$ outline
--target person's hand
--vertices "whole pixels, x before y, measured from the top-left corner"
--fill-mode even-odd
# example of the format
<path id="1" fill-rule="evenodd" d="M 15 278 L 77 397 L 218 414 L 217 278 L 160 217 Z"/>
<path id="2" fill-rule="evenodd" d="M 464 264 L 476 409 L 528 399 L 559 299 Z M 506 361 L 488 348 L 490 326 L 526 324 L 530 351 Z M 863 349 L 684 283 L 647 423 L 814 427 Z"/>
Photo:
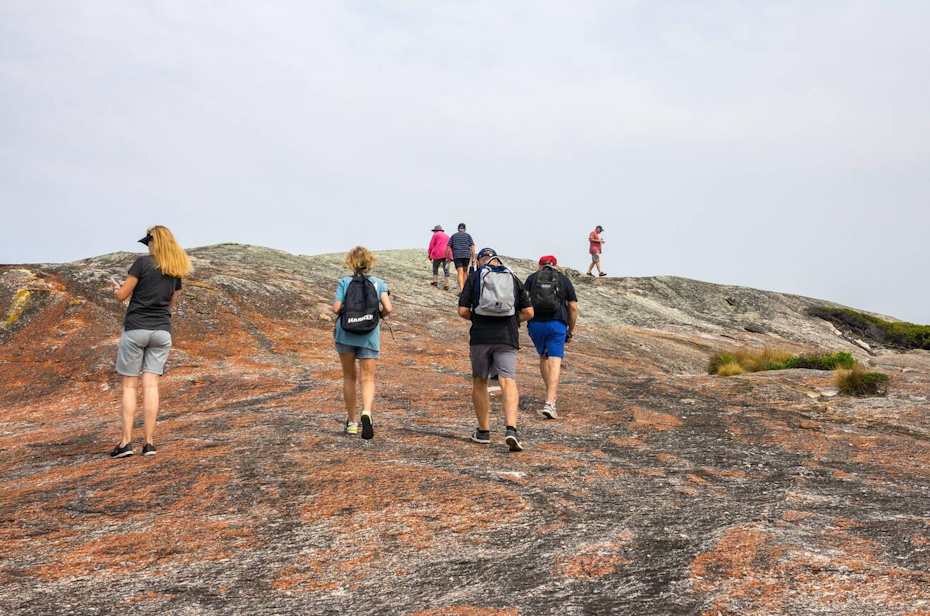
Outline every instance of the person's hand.
<path id="1" fill-rule="evenodd" d="M 121 286 L 115 278 L 111 276 L 110 281 L 113 286 L 117 289 L 121 288 Z"/>
<path id="2" fill-rule="evenodd" d="M 566 340 L 565 344 L 568 344 L 572 341 L 573 337 L 573 333 L 572 331 L 568 331 L 566 336 Z"/>

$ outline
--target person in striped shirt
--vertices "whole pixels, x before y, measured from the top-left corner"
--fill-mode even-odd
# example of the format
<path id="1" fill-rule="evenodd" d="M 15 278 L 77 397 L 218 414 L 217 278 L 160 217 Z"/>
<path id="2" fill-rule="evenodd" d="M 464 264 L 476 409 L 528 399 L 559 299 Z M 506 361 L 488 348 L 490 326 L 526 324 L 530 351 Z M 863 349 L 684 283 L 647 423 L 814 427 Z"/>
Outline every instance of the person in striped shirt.
<path id="1" fill-rule="evenodd" d="M 448 246 L 451 250 L 457 273 L 458 285 L 461 292 L 463 288 L 468 275 L 468 269 L 469 265 L 474 265 L 475 261 L 475 244 L 470 234 L 466 232 L 466 224 L 461 222 L 458 226 L 458 232 L 452 235 L 449 240 Z"/>

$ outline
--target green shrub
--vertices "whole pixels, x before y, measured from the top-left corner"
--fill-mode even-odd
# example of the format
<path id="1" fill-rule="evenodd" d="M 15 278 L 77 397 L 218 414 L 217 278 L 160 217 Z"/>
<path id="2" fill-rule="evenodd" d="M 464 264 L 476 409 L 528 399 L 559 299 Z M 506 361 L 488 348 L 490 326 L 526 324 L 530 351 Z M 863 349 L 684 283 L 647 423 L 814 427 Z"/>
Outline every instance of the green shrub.
<path id="1" fill-rule="evenodd" d="M 865 396 L 886 395 L 890 380 L 887 374 L 876 372 L 867 372 L 862 367 L 857 365 L 850 370 L 836 370 L 836 385 L 840 393 L 858 396 Z"/>
<path id="2" fill-rule="evenodd" d="M 840 368 L 847 369 L 852 369 L 857 363 L 854 357 L 848 352 L 837 352 L 832 354 L 816 355 L 794 356 L 783 362 L 770 364 L 766 369 L 768 370 L 791 369 L 801 369 L 832 370 Z"/>
<path id="3" fill-rule="evenodd" d="M 847 308 L 812 307 L 807 310 L 809 315 L 821 318 L 839 326 L 844 326 L 860 336 L 890 347 L 905 349 L 919 349 L 930 350 L 930 326 L 904 322 L 892 322 Z"/>

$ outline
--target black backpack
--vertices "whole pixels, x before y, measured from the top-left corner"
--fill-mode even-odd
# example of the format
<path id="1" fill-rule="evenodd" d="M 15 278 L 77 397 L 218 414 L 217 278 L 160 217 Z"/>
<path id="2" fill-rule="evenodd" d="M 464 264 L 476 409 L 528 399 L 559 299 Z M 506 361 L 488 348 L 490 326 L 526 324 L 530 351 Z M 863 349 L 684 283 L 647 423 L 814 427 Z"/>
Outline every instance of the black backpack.
<path id="1" fill-rule="evenodd" d="M 340 312 L 341 325 L 344 331 L 355 334 L 365 334 L 374 330 L 378 326 L 380 316 L 379 295 L 374 283 L 365 274 L 354 274 L 348 286 L 343 306 Z"/>
<path id="2" fill-rule="evenodd" d="M 561 283 L 561 276 L 559 272 L 547 266 L 537 273 L 530 291 L 530 298 L 535 314 L 553 314 L 561 310 L 563 290 Z"/>

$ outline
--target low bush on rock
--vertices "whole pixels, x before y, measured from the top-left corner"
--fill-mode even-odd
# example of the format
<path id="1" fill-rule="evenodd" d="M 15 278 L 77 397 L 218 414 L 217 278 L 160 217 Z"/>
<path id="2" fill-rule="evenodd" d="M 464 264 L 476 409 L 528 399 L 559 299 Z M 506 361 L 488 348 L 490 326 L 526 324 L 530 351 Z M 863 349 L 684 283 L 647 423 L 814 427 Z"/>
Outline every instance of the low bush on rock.
<path id="1" fill-rule="evenodd" d="M 834 370 L 840 368 L 851 369 L 857 365 L 855 358 L 849 353 L 841 352 L 819 355 L 809 355 L 797 356 L 787 352 L 774 349 L 763 349 L 759 350 L 746 350 L 720 351 L 711 356 L 707 369 L 709 374 L 721 376 L 731 376 L 748 372 L 753 372 L 773 370 L 796 369 Z"/>
<path id="2" fill-rule="evenodd" d="M 889 347 L 904 349 L 919 349 L 930 350 L 930 326 L 904 322 L 892 322 L 847 308 L 812 307 L 807 310 L 809 315 L 821 318 L 830 322 L 837 326 L 844 326 L 861 336 Z"/>
<path id="3" fill-rule="evenodd" d="M 857 396 L 867 396 L 886 395 L 890 379 L 887 374 L 877 372 L 869 372 L 857 365 L 849 370 L 836 370 L 836 385 L 840 393 Z"/>

